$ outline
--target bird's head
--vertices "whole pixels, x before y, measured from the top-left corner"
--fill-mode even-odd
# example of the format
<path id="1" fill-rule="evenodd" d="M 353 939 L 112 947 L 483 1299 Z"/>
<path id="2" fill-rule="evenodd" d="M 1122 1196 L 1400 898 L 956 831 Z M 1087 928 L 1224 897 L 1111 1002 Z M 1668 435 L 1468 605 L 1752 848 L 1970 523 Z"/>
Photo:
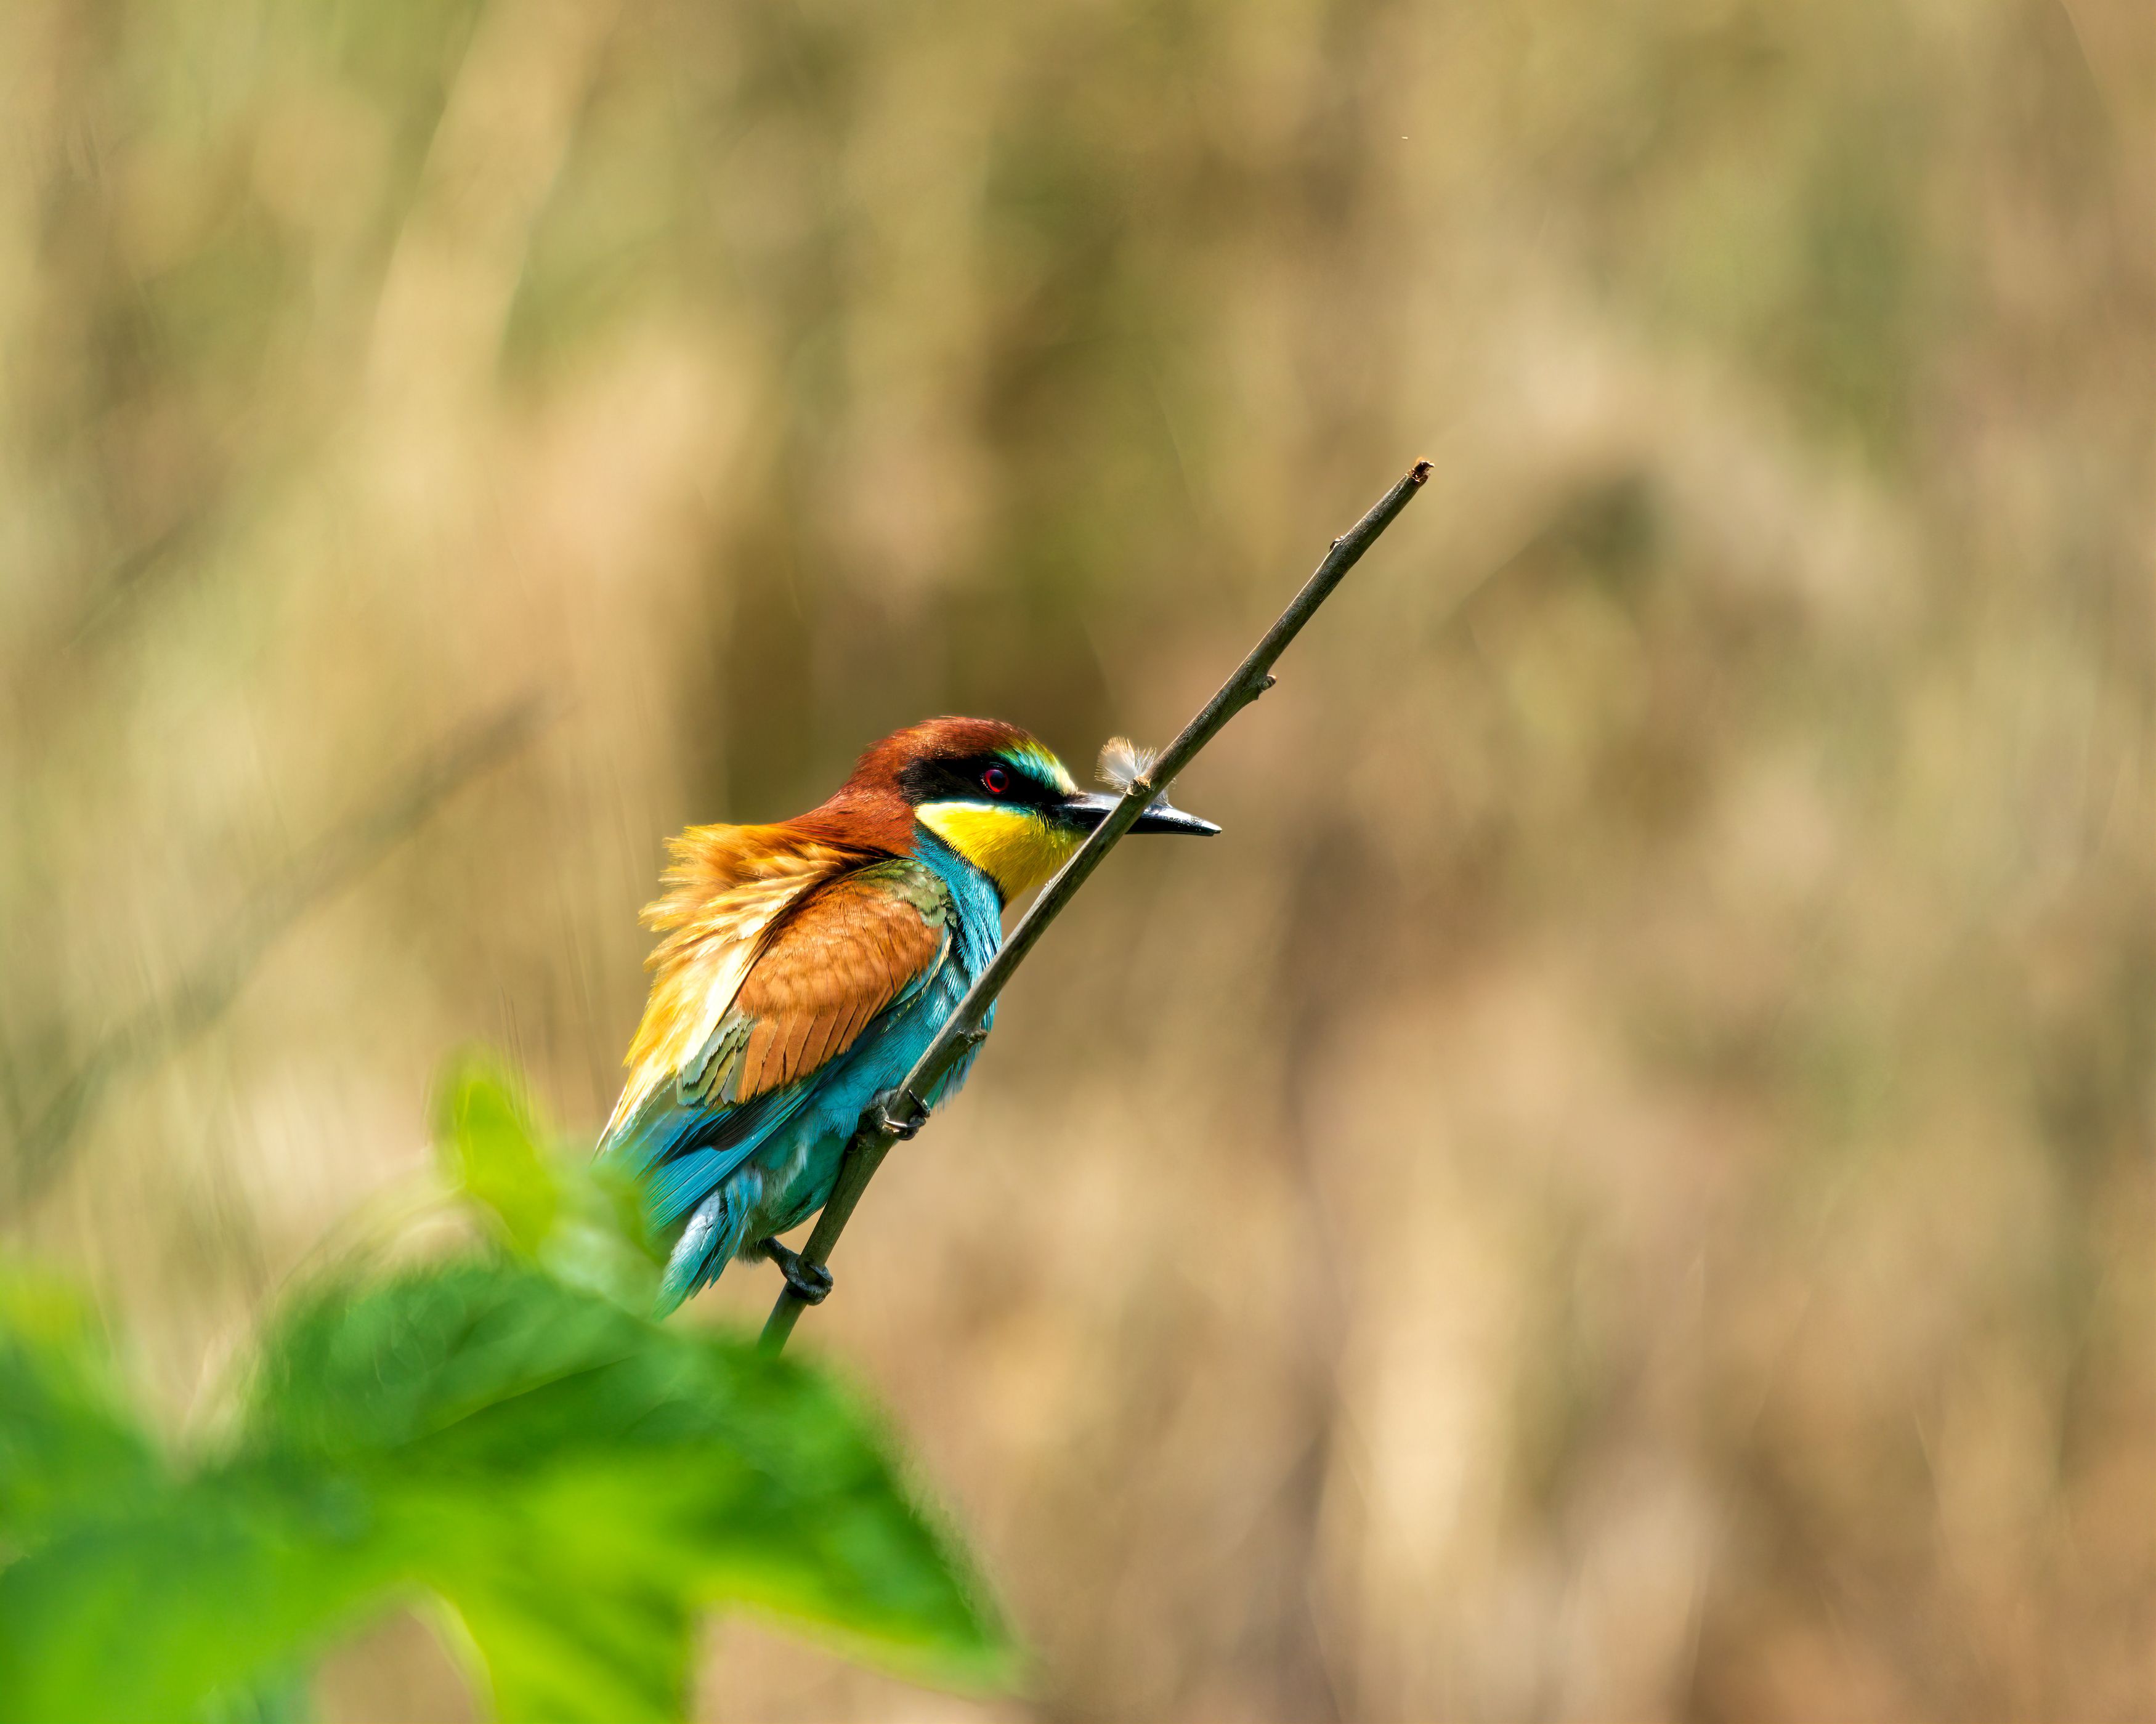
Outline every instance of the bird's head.
<path id="1" fill-rule="evenodd" d="M 913 820 L 994 881 L 1006 901 L 1048 878 L 1116 805 L 1117 797 L 1081 791 L 1056 756 L 1028 732 L 998 721 L 946 717 L 931 720 L 895 733 L 869 749 L 855 772 L 854 783 L 896 790 L 911 808 Z M 1211 835 L 1218 827 L 1172 807 L 1158 798 L 1131 829 L 1135 832 Z"/>

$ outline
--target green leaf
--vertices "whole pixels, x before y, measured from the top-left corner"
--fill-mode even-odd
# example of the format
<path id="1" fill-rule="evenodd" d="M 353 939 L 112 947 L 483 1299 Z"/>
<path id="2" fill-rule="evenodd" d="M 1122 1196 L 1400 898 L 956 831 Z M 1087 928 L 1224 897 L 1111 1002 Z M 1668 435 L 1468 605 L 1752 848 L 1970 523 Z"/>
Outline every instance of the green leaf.
<path id="1" fill-rule="evenodd" d="M 153 1487 L 162 1470 L 148 1439 L 126 1409 L 112 1373 L 102 1331 L 88 1304 L 59 1284 L 18 1271 L 0 1270 L 0 1555 L 33 1541 L 54 1522 L 110 1509 Z"/>
<path id="2" fill-rule="evenodd" d="M 436 1106 L 438 1147 L 449 1177 L 493 1219 L 511 1247 L 526 1257 L 537 1256 L 554 1226 L 560 1203 L 557 1183 L 541 1152 L 541 1131 L 527 1101 L 514 1081 L 484 1054 L 473 1053 L 453 1060 L 439 1086 Z"/>
<path id="3" fill-rule="evenodd" d="M 588 1153 L 552 1152 L 546 1147 L 552 1136 L 523 1088 L 490 1055 L 474 1051 L 452 1060 L 438 1086 L 437 1141 L 444 1170 L 458 1188 L 488 1218 L 497 1237 L 516 1255 L 541 1263 L 562 1280 L 596 1291 L 639 1315 L 653 1310 L 664 1254 L 654 1249 L 645 1227 L 644 1203 L 634 1182 L 613 1165 L 594 1162 Z"/>
<path id="4" fill-rule="evenodd" d="M 311 1724 L 316 1716 L 313 1704 L 311 1671 L 303 1666 L 286 1666 L 243 1686 L 213 1694 L 196 1712 L 197 1724 Z"/>
<path id="5" fill-rule="evenodd" d="M 663 1327 L 542 1275 L 506 1266 L 462 1266 L 299 1309 L 273 1347 L 254 1426 L 261 1439 L 340 1467 L 385 1466 L 381 1496 L 416 1522 L 412 1573 L 457 1603 L 501 1692 L 517 1691 L 524 1713 L 551 1718 L 646 1715 L 653 1692 L 638 1670 L 687 1669 L 687 1624 L 696 1605 L 742 1602 L 814 1624 L 860 1655 L 934 1680 L 992 1683 L 1009 1675 L 1008 1649 L 957 1550 L 902 1494 L 888 1449 L 858 1403 L 813 1369 L 761 1357 L 747 1343 Z M 588 1613 L 589 1632 L 572 1643 L 555 1619 L 563 1609 Z M 634 1659 L 606 1653 L 641 1638 L 647 1651 Z M 667 1658 L 649 1650 L 666 1634 Z"/>
<path id="6" fill-rule="evenodd" d="M 957 1547 L 906 1496 L 885 1439 L 855 1399 L 813 1368 L 761 1357 L 745 1342 L 667 1327 L 512 1258 L 408 1270 L 382 1281 L 318 1285 L 293 1302 L 265 1338 L 230 1455 L 190 1479 L 137 1485 L 49 1523 L 43 1542 L 0 1573 L 0 1720 L 242 1716 L 278 1704 L 277 1680 L 305 1658 L 398 1599 L 430 1591 L 450 1603 L 465 1626 L 502 1716 L 522 1721 L 684 1717 L 697 1612 L 711 1605 L 747 1604 L 812 1627 L 853 1653 L 928 1679 L 981 1684 L 1009 1679 L 1009 1650 Z M 0 1402 L 0 1429 L 13 1429 L 14 1403 Z"/>
<path id="7" fill-rule="evenodd" d="M 625 1724 L 685 1717 L 690 1685 L 691 1623 L 675 1588 L 636 1588 L 618 1593 L 590 1586 L 564 1593 L 542 1576 L 538 1578 L 529 1573 L 497 1572 L 459 1585 L 449 1595 L 483 1662 L 497 1718 L 538 1724 L 584 1718 Z"/>
<path id="8" fill-rule="evenodd" d="M 72 1566 L 65 1557 L 41 1561 L 38 1548 L 60 1531 L 171 1513 L 185 1522 L 185 1491 L 176 1488 L 149 1441 L 125 1407 L 99 1322 L 85 1301 L 59 1283 L 11 1270 L 0 1271 L 0 1562 L 25 1556 L 0 1573 L 0 1716 L 177 1716 L 198 1685 L 183 1681 L 147 1710 L 129 1703 L 128 1680 L 157 1663 L 138 1656 L 143 1633 L 153 1634 L 167 1595 L 155 1588 L 132 1599 L 106 1588 L 95 1600 L 69 1599 Z M 237 1680 L 213 1696 L 210 1724 L 260 1724 L 305 1718 L 304 1691 L 288 1676 L 281 1683 Z M 41 1673 L 23 1670 L 10 1649 L 23 1637 L 40 1639 Z M 123 1659 L 95 1628 L 97 1610 L 116 1606 Z M 97 1537 L 87 1531 L 50 1547 L 79 1553 Z M 187 1574 L 167 1573 L 176 1604 L 187 1602 Z M 137 1566 L 126 1578 L 141 1583 L 153 1572 Z M 231 1671 L 239 1678 L 254 1661 L 243 1656 Z M 66 1624 L 88 1630 L 71 1646 Z"/>
<path id="9" fill-rule="evenodd" d="M 352 1480 L 258 1463 L 225 1469 L 184 1482 L 118 1514 L 70 1526 L 0 1574 L 0 1718 L 13 1721 L 181 1719 L 211 1710 L 233 1716 L 241 1691 L 377 1610 L 400 1578 L 395 1550 L 381 1538 L 369 1493 Z"/>
<path id="10" fill-rule="evenodd" d="M 613 1164 L 587 1159 L 555 1163 L 563 1207 L 539 1257 L 543 1266 L 560 1280 L 599 1294 L 641 1316 L 654 1311 L 665 1253 L 654 1246 L 645 1227 L 644 1198 L 634 1180 Z"/>

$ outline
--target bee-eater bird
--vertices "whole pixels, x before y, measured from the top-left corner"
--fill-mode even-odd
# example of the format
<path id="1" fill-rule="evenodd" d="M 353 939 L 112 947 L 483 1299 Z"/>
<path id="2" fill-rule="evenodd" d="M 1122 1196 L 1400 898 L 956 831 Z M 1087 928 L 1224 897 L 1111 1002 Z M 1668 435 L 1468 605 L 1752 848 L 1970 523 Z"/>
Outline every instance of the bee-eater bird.
<path id="1" fill-rule="evenodd" d="M 802 1224 L 829 1199 L 843 1151 L 865 1106 L 900 1083 L 1001 945 L 1003 908 L 1060 866 L 1118 799 L 1080 791 L 1055 756 L 1025 731 L 1001 721 L 944 716 L 900 731 L 869 748 L 844 785 L 817 809 L 775 824 L 694 826 L 671 841 L 666 893 L 644 911 L 644 923 L 664 936 L 649 961 L 655 977 L 627 1060 L 629 1074 L 599 1152 L 638 1177 L 654 1229 L 679 1233 L 661 1281 L 662 1313 L 716 1279 L 732 1258 L 769 1258 L 812 1303 L 829 1290 L 829 1273 L 804 1265 L 775 1237 Z M 1162 797 L 1137 821 L 1133 832 L 1211 834 L 1218 827 L 1170 807 Z M 932 1108 L 963 1084 L 975 1048 L 922 1100 Z"/>

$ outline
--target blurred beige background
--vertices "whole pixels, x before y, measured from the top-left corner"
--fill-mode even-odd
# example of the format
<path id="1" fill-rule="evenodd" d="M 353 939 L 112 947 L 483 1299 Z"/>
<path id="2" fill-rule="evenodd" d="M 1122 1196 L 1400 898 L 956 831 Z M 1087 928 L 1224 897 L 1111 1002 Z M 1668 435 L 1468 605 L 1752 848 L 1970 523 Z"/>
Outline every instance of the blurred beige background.
<path id="1" fill-rule="evenodd" d="M 634 1018 L 660 839 L 690 820 L 776 818 L 820 799 L 870 737 L 942 710 L 1009 717 L 1084 764 L 1112 731 L 1164 741 L 1342 530 L 1418 454 L 1438 475 L 1181 791 L 1226 837 L 1122 852 L 1020 977 L 970 1090 L 874 1188 L 803 1340 L 873 1386 L 1037 1648 L 1036 1701 L 979 1709 L 870 1678 L 744 1624 L 716 1629 L 703 1708 L 712 1719 L 2147 1719 L 2156 1716 L 2156 13 L 2138 0 L 1775 0 L 708 5 L 670 0 L 18 0 L 0 10 L 0 1076 L 7 1240 L 91 1279 L 176 1426 L 323 1230 L 424 1167 L 429 1075 L 469 1038 L 510 1049 L 567 1126 L 596 1127 Z M 407 1621 L 339 1655 L 323 1688 L 331 1720 L 444 1717 L 465 1706 L 446 1660 Z M 690 1320 L 754 1321 L 776 1280 L 737 1271 Z M 533 693 L 556 709 L 521 749 L 483 727 Z"/>

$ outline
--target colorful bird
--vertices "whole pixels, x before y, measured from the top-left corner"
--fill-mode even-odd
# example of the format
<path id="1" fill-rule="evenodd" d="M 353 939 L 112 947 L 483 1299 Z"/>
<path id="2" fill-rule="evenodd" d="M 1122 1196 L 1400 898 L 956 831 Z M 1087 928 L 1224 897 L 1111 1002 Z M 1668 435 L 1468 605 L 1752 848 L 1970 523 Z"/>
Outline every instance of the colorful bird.
<path id="1" fill-rule="evenodd" d="M 732 1257 L 770 1258 L 803 1298 L 821 1299 L 829 1273 L 804 1265 L 775 1237 L 805 1222 L 829 1197 L 843 1149 L 865 1106 L 901 1081 L 1001 944 L 1003 908 L 1055 870 L 1116 804 L 1116 797 L 1081 792 L 1055 755 L 1024 731 L 1000 721 L 945 716 L 903 729 L 869 748 L 845 783 L 819 808 L 775 824 L 694 826 L 671 841 L 666 893 L 644 911 L 645 924 L 665 936 L 649 961 L 655 978 L 600 1151 L 638 1177 L 654 1229 L 679 1231 L 661 1285 L 662 1313 L 716 1280 Z M 1219 828 L 1173 808 L 1158 797 L 1132 830 L 1210 835 Z M 932 1107 L 963 1084 L 972 1049 L 925 1101 Z"/>

